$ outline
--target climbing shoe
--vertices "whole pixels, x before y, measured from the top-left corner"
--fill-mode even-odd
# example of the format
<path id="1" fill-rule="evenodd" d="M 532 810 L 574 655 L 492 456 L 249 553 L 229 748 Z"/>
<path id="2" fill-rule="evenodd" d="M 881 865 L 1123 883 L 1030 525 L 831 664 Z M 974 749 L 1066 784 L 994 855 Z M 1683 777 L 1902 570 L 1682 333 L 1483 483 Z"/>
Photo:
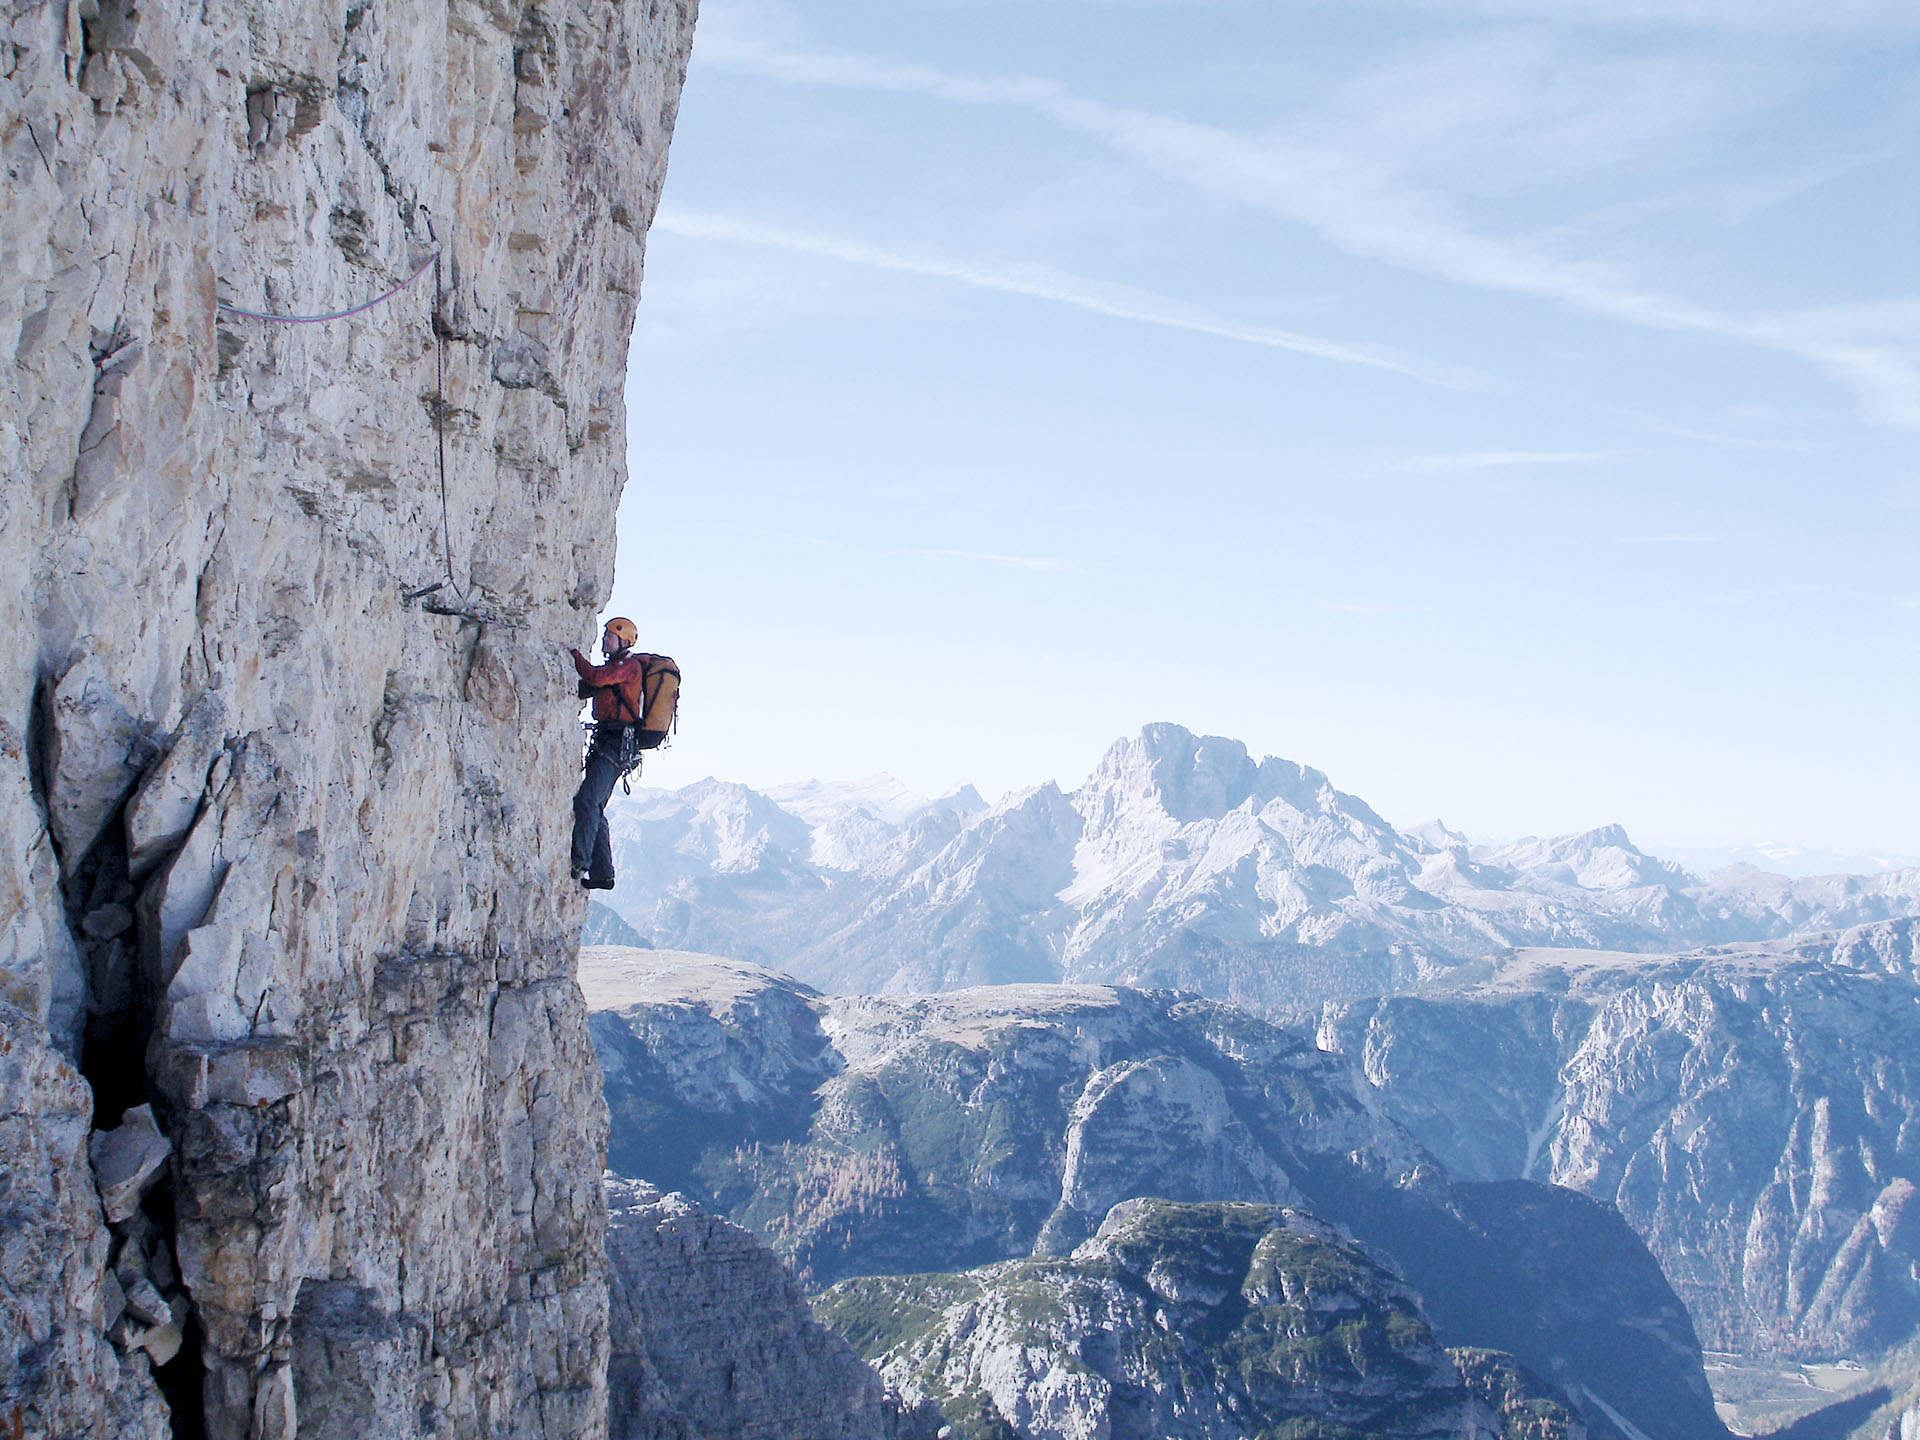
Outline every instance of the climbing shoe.
<path id="1" fill-rule="evenodd" d="M 583 877 L 580 882 L 584 889 L 613 890 L 616 881 L 611 877 L 600 879 L 589 877 Z"/>

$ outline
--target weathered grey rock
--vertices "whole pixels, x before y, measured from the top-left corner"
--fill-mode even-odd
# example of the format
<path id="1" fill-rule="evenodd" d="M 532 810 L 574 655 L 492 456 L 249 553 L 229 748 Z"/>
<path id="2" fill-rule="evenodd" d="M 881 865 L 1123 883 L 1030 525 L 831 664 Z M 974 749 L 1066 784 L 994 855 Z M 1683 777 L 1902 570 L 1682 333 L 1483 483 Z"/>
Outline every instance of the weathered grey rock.
<path id="1" fill-rule="evenodd" d="M 1882 1440 L 1920 1440 L 1920 1389 L 1916 1389 L 1915 1393 L 1897 1408 L 1896 1412 L 1887 1419 Z"/>
<path id="2" fill-rule="evenodd" d="M 131 877 L 141 878 L 185 837 L 197 815 L 207 788 L 208 773 L 227 736 L 227 713 L 219 690 L 207 690 L 200 696 L 167 743 L 165 754 L 144 778 L 127 810 L 125 824 Z"/>
<path id="3" fill-rule="evenodd" d="M 576 776 L 575 694 L 559 645 L 586 642 L 611 579 L 614 510 L 625 476 L 624 357 L 694 20 L 694 0 L 188 3 L 84 0 L 0 12 L 0 357 L 0 979 L 9 1069 L 0 1150 L 8 1187 L 0 1285 L 0 1414 L 32 1436 L 164 1433 L 149 1361 L 179 1343 L 174 1389 L 214 1440 L 340 1431 L 365 1436 L 593 1437 L 604 1429 L 603 1114 L 572 959 L 585 901 L 566 880 L 566 803 Z M 87 1165 L 88 1094 L 72 1064 L 82 1059 L 106 1119 L 147 1098 L 172 1146 L 162 1246 L 128 1235 L 169 1315 L 114 1352 L 101 1309 L 109 1240 Z M 438 308 L 432 276 L 350 321 L 276 326 L 216 306 L 311 315 L 373 299 L 432 253 L 444 247 Z M 377 1374 L 375 1410 L 336 1422 L 323 1407 Z M 174 1317 L 163 1252 L 193 1310 Z M 445 536 L 435 422 L 446 436 Z"/>
<path id="4" fill-rule="evenodd" d="M 125 1305 L 118 1281 L 107 1267 L 110 1242 L 86 1153 L 91 1106 L 85 1082 L 73 1067 L 48 1046 L 42 1021 L 0 1002 L 0 1230 L 0 1413 L 23 1436 L 107 1435 L 169 1440 L 168 1415 L 141 1356 L 123 1356 L 108 1340 L 107 1331 L 121 1320 Z"/>
<path id="5" fill-rule="evenodd" d="M 791 1272 L 746 1230 L 705 1212 L 684 1197 L 608 1176 L 608 1244 L 612 1353 L 609 1369 L 609 1440 L 918 1440 L 932 1440 L 942 1423 L 934 1407 L 903 1402 L 839 1337 L 815 1321 Z"/>
<path id="6" fill-rule="evenodd" d="M 127 1109 L 119 1126 L 111 1130 L 96 1130 L 89 1141 L 89 1154 L 107 1220 L 110 1225 L 129 1219 L 171 1154 L 171 1143 L 161 1134 L 148 1104 Z"/>
<path id="7" fill-rule="evenodd" d="M 171 1321 L 171 1309 L 150 1281 L 142 1277 L 125 1289 L 126 1312 L 147 1325 L 161 1324 Z"/>

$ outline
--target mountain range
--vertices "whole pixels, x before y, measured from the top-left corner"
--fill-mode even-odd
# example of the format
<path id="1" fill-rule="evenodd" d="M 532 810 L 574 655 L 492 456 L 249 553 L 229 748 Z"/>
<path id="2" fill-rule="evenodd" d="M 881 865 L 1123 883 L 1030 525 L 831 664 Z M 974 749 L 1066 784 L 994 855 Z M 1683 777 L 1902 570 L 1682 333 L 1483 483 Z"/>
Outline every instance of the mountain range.
<path id="1" fill-rule="evenodd" d="M 1920 870 L 1797 878 L 1739 865 L 1703 876 L 1641 851 L 1618 825 L 1486 847 L 1437 823 L 1401 830 L 1315 769 L 1277 758 L 1255 760 L 1240 742 L 1158 723 L 1114 744 L 1080 787 L 1068 792 L 1049 782 L 989 804 L 970 787 L 931 801 L 884 775 L 842 786 L 811 781 L 762 792 L 712 778 L 675 791 L 638 791 L 609 810 L 620 883 L 607 902 L 646 944 L 723 954 L 780 969 L 831 992 L 896 993 L 1029 981 L 1174 987 L 1281 1013 L 1309 1014 L 1325 999 L 1420 991 L 1464 964 L 1530 945 L 1647 953 L 1770 940 L 1920 914 Z"/>
<path id="2" fill-rule="evenodd" d="M 1332 1223 L 1412 1286 L 1438 1345 L 1501 1352 L 1571 1401 L 1595 1436 L 1718 1435 L 1697 1390 L 1706 1348 L 1724 1415 L 1748 1434 L 1792 1421 L 1795 1440 L 1913 1440 L 1888 1426 L 1911 1401 L 1920 1289 L 1920 921 L 1900 919 L 1827 935 L 1662 955 L 1530 949 L 1457 965 L 1425 993 L 1327 1002 L 1308 1025 L 1177 992 L 1025 983 L 918 995 L 830 996 L 756 966 L 666 950 L 587 948 L 580 963 L 611 1119 L 609 1166 L 685 1193 L 757 1234 L 812 1287 L 859 1279 L 823 1312 L 903 1393 L 933 1398 L 967 1435 L 1003 1436 L 999 1422 L 1045 1399 L 1004 1370 L 1019 1353 L 1095 1369 L 1115 1425 L 1137 1405 L 1085 1323 L 1086 1305 L 1139 1293 L 1095 1241 L 1120 1207 L 1139 1199 L 1297 1207 Z M 1209 1333 L 1261 1345 L 1266 1322 L 1233 1304 L 1189 1318 Z M 1223 1358 L 1204 1347 L 1161 1374 L 1176 1389 Z M 1400 1398 L 1452 1394 L 1440 1363 Z"/>
<path id="3" fill-rule="evenodd" d="M 1181 1393 L 1259 1353 L 1267 1356 L 1244 1373 L 1248 1433 L 1290 1437 L 1404 1433 L 1354 1419 L 1393 1400 L 1427 1416 L 1468 1405 L 1458 1367 L 1435 1347 L 1497 1352 L 1571 1401 L 1594 1436 L 1612 1440 L 1722 1440 L 1691 1319 L 1646 1247 L 1612 1207 L 1563 1187 L 1523 1180 L 1454 1181 L 1342 1056 L 1319 1049 L 1311 1031 L 1177 992 L 1023 984 L 917 996 L 823 996 L 783 975 L 710 956 L 608 947 L 583 950 L 579 967 L 610 1114 L 609 1168 L 674 1191 L 755 1233 L 811 1288 L 859 1278 L 861 1299 L 822 1312 L 870 1359 L 894 1351 L 888 1381 L 948 1406 L 986 1389 L 995 1413 L 947 1414 L 970 1437 L 1097 1435 L 1105 1412 L 1115 1435 L 1220 1436 L 1232 1422 L 1189 1415 L 1181 1428 L 1123 1428 L 1119 1411 L 1178 1412 Z M 1297 1304 L 1255 1285 L 1245 1253 L 1218 1275 L 1156 1276 L 1154 1255 L 1117 1256 L 1116 1212 L 1140 1198 L 1208 1207 L 1223 1201 L 1300 1211 L 1321 1252 L 1304 1270 L 1364 1268 L 1373 1278 L 1331 1285 L 1307 1310 L 1357 1325 L 1330 1335 L 1263 1306 Z M 1015 1365 L 1036 1381 L 1097 1362 L 1101 1400 L 1068 1430 L 1030 1424 L 1036 1392 L 988 1379 Z M 1183 1212 L 1195 1246 L 1165 1236 L 1168 1263 L 1183 1271 L 1216 1241 L 1238 1254 L 1274 1227 L 1306 1233 L 1269 1207 L 1251 1231 L 1221 1212 Z M 967 1286 L 999 1317 L 942 1376 L 927 1370 L 941 1333 L 971 1333 Z M 1093 1300 L 1146 1323 L 1140 1355 L 1102 1355 Z M 1162 1318 L 1141 1280 L 1182 1296 L 1191 1313 Z M 898 1320 L 933 1307 L 945 1317 L 913 1328 L 922 1342 L 907 1356 Z M 1152 1351 L 1154 1334 L 1192 1324 L 1194 1350 Z M 1311 1394 L 1324 1429 L 1287 1418 Z M 1061 1262 L 1008 1272 L 995 1264 L 1018 1259 Z M 1123 1376 L 1151 1394 L 1110 1395 Z M 1006 1328 L 1025 1313 L 1040 1329 Z"/>

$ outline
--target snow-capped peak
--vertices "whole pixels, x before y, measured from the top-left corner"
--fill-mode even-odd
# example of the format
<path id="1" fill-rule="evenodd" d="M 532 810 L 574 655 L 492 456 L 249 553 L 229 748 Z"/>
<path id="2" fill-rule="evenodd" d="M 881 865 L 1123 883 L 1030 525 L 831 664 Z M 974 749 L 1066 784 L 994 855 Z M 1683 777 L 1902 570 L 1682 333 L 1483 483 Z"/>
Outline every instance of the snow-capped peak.
<path id="1" fill-rule="evenodd" d="M 862 810 L 875 819 L 896 827 L 934 802 L 889 774 L 879 772 L 861 779 L 837 782 L 806 780 L 776 786 L 765 792 L 776 804 L 811 825 L 818 825 L 851 810 Z"/>

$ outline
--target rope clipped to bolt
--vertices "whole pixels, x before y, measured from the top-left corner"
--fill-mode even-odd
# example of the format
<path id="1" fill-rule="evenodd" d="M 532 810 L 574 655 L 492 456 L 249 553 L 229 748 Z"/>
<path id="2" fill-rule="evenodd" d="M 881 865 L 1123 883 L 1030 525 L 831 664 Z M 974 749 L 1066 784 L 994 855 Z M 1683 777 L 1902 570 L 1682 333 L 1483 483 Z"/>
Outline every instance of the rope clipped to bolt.
<path id="1" fill-rule="evenodd" d="M 398 295 L 417 280 L 430 268 L 435 269 L 437 281 L 441 251 L 436 247 L 434 252 L 400 283 L 385 293 L 360 305 L 338 311 L 315 315 L 283 315 L 249 310 L 217 301 L 217 308 L 223 313 L 272 323 L 291 324 L 308 324 L 328 322 L 348 318 L 374 308 Z M 429 222 L 429 234 L 433 231 Z"/>
<path id="2" fill-rule="evenodd" d="M 426 226 L 434 247 L 430 256 L 396 286 L 376 298 L 347 309 L 316 315 L 284 315 L 250 310 L 216 301 L 217 309 L 224 314 L 278 324 L 315 324 L 345 319 L 373 309 L 399 295 L 431 269 L 434 275 L 434 299 L 432 326 L 435 342 L 435 402 L 436 460 L 442 518 L 442 541 L 446 580 L 411 592 L 405 597 L 408 603 L 451 585 L 458 595 L 451 558 L 449 507 L 446 465 L 445 400 L 445 329 L 442 318 L 444 302 L 443 251 L 430 217 Z"/>

